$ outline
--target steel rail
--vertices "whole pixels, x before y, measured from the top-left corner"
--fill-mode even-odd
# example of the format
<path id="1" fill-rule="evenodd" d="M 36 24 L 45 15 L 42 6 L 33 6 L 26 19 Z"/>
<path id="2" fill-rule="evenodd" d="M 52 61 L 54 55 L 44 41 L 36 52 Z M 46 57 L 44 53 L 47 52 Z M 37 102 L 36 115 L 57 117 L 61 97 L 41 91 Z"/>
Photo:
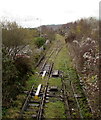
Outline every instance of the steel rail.
<path id="1" fill-rule="evenodd" d="M 45 101 L 48 87 L 49 83 L 49 80 L 50 76 L 53 66 L 54 63 L 52 63 L 50 67 L 49 75 L 48 76 L 46 84 L 42 98 L 40 106 L 38 113 L 37 120 L 41 120 L 42 118 L 42 117 L 44 106 Z"/>
<path id="2" fill-rule="evenodd" d="M 64 101 L 66 106 L 65 107 L 67 116 L 66 117 L 70 119 L 71 119 L 71 114 L 69 104 L 69 102 L 66 90 L 66 86 L 64 82 L 63 76 L 61 76 L 62 85 L 63 93 Z"/>
<path id="3" fill-rule="evenodd" d="M 49 84 L 49 80 L 53 66 L 54 65 L 53 61 L 52 61 L 49 72 L 47 80 L 46 85 L 44 89 L 44 91 L 41 102 L 39 105 L 38 115 L 35 116 L 37 116 L 37 120 L 41 120 L 43 112 L 45 102 L 47 91 Z M 20 113 L 21 116 L 20 117 L 22 118 L 24 112 L 27 108 L 29 103 L 32 96 L 31 94 L 33 90 L 34 86 L 35 85 L 33 85 L 27 97 L 21 110 L 21 115 Z M 51 57 L 55 51 L 55 50 L 52 50 L 49 56 L 48 57 L 48 58 L 46 58 L 45 62 L 44 62 L 42 67 L 41 70 L 43 70 L 45 66 L 48 62 L 49 58 Z M 62 47 L 60 49 L 58 48 L 56 49 L 56 54 L 54 58 L 57 56 Z"/>
<path id="4" fill-rule="evenodd" d="M 27 108 L 29 101 L 30 100 L 32 91 L 33 91 L 34 85 L 33 85 L 25 101 L 21 110 L 21 112 L 20 116 L 22 116 L 23 113 Z"/>

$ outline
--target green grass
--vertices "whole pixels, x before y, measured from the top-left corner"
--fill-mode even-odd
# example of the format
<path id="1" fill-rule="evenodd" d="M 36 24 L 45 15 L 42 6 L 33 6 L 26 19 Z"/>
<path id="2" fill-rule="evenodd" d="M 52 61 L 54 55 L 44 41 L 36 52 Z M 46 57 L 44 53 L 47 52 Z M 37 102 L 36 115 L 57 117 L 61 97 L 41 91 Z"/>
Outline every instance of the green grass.
<path id="1" fill-rule="evenodd" d="M 56 69 L 62 70 L 62 71 L 66 72 L 67 70 L 68 69 L 64 66 L 67 65 L 70 69 L 72 66 L 72 64 L 70 56 L 68 54 L 68 47 L 67 49 L 66 45 L 64 41 L 64 38 L 58 35 L 57 34 L 57 39 L 60 39 L 60 42 L 63 47 L 60 52 L 59 52 L 57 57 L 56 58 L 54 62 L 55 62 L 54 67 Z"/>
<path id="2" fill-rule="evenodd" d="M 27 82 L 26 81 L 26 85 L 27 89 L 31 89 L 31 87 L 33 84 L 35 88 L 40 84 L 42 80 L 41 75 L 40 78 L 37 74 L 33 74 L 35 75 L 30 76 Z"/>
<path id="3" fill-rule="evenodd" d="M 27 82 L 26 83 L 26 89 L 30 90 L 32 85 L 34 85 L 34 88 L 37 88 L 39 84 L 46 85 L 47 79 L 49 77 L 45 76 L 42 80 L 42 76 L 37 73 L 33 74 L 35 75 L 30 76 Z"/>
<path id="4" fill-rule="evenodd" d="M 61 82 L 61 78 L 50 78 L 49 82 L 49 86 L 56 86 L 60 88 L 61 88 L 62 83 Z"/>
<path id="5" fill-rule="evenodd" d="M 65 111 L 63 110 L 65 110 L 63 102 L 59 101 L 55 102 L 51 102 L 46 104 L 47 107 L 45 109 L 45 114 L 44 112 L 45 118 L 59 118 L 57 119 L 62 118 L 66 118 L 65 115 Z"/>
<path id="6" fill-rule="evenodd" d="M 66 55 L 68 55 L 67 52 L 66 46 L 64 46 L 58 55 L 55 60 L 54 68 L 57 69 L 61 70 L 65 72 L 66 72 L 67 68 L 66 70 L 65 64 L 67 64 L 68 67 L 71 67 L 72 65 L 70 59 L 71 58 Z"/>

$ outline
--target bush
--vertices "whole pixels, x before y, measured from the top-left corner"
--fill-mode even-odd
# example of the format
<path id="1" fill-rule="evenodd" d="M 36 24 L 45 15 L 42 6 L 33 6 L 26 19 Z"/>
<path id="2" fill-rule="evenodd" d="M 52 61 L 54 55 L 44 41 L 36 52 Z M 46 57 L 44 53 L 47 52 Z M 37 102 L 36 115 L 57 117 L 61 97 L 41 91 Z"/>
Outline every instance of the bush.
<path id="1" fill-rule="evenodd" d="M 65 38 L 65 42 L 67 43 L 70 42 L 68 43 L 74 42 L 72 41 L 76 39 L 76 34 L 72 32 L 70 32 L 68 36 Z"/>
<path id="2" fill-rule="evenodd" d="M 32 68 L 31 62 L 29 58 L 25 58 L 21 57 L 19 59 L 18 57 L 15 61 L 15 65 L 18 71 L 23 75 L 27 74 L 27 73 L 31 72 Z"/>
<path id="3" fill-rule="evenodd" d="M 3 106 L 8 107 L 11 105 L 12 105 L 13 100 L 16 99 L 16 96 L 23 91 L 23 87 L 24 87 L 28 78 L 28 73 L 29 75 L 32 71 L 32 63 L 29 58 L 24 58 L 20 57 L 15 60 L 13 60 L 9 57 L 7 55 L 7 51 L 6 53 L 4 49 L 3 51 L 3 59 L 2 63 L 3 67 L 2 73 L 3 77 L 3 83 L 2 81 L 3 85 L 2 83 L 3 89 Z"/>
<path id="4" fill-rule="evenodd" d="M 34 41 L 35 45 L 39 48 L 44 45 L 45 41 L 46 41 L 45 38 L 41 37 L 38 37 L 34 39 Z"/>
<path id="5" fill-rule="evenodd" d="M 32 31 L 28 30 L 30 29 L 25 29 L 21 27 L 20 27 L 14 22 L 6 22 L 8 23 L 3 24 L 5 23 L 1 24 L 4 26 L 2 26 L 3 46 L 2 51 L 3 55 L 2 66 L 3 68 L 2 73 L 3 79 L 2 77 L 3 83 L 2 82 L 3 91 L 3 106 L 8 107 L 10 107 L 11 106 L 14 99 L 16 99 L 16 96 L 22 91 L 25 84 L 28 78 L 28 74 L 31 72 L 32 68 L 32 63 L 31 59 L 25 57 L 23 58 L 16 58 L 16 56 L 20 51 L 20 54 L 23 54 L 23 49 L 24 47 L 29 45 L 30 41 L 32 38 Z M 29 50 L 31 51 L 31 49 L 29 46 Z M 28 50 L 27 48 L 27 52 L 28 54 Z"/>
<path id="6" fill-rule="evenodd" d="M 17 91 L 15 89 L 17 88 L 12 89 L 14 88 L 12 88 L 18 79 L 18 71 L 15 66 L 14 63 L 14 62 L 11 58 L 7 57 L 4 51 L 3 52 L 3 58 L 2 63 L 3 67 L 2 65 L 3 68 L 2 73 L 3 77 L 2 80 L 2 84 L 3 90 L 2 88 L 3 98 L 3 106 L 4 106 L 8 107 L 12 101 L 12 98 L 13 100 L 16 96 Z M 14 97 L 13 94 L 12 93 L 14 93 Z"/>

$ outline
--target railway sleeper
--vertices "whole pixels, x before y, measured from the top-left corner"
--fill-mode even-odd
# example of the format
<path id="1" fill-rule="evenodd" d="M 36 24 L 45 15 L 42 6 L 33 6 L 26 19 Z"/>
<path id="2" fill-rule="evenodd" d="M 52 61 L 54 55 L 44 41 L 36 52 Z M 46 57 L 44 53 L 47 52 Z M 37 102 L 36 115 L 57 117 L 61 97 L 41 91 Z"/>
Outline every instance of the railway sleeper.
<path id="1" fill-rule="evenodd" d="M 48 98 L 50 97 L 46 97 L 46 100 L 50 99 Z"/>
<path id="2" fill-rule="evenodd" d="M 29 108 L 25 111 L 28 112 L 36 112 L 38 111 L 32 108 Z"/>
<path id="3" fill-rule="evenodd" d="M 40 105 L 40 101 L 32 101 L 31 99 L 30 103 L 39 103 Z"/>
<path id="4" fill-rule="evenodd" d="M 38 107 L 39 107 L 40 104 L 30 104 L 27 106 Z"/>
<path id="5" fill-rule="evenodd" d="M 49 100 L 45 100 L 46 104 L 47 103 L 51 102 Z"/>
<path id="6" fill-rule="evenodd" d="M 58 87 L 56 86 L 50 86 L 52 87 L 48 88 L 48 91 L 53 92 L 57 92 L 58 91 Z"/>
<path id="7" fill-rule="evenodd" d="M 36 120 L 37 116 L 38 115 L 23 115 L 23 118 L 27 119 L 26 118 L 28 119 L 35 118 Z"/>
<path id="8" fill-rule="evenodd" d="M 37 115 L 32 115 L 32 118 L 37 118 Z"/>

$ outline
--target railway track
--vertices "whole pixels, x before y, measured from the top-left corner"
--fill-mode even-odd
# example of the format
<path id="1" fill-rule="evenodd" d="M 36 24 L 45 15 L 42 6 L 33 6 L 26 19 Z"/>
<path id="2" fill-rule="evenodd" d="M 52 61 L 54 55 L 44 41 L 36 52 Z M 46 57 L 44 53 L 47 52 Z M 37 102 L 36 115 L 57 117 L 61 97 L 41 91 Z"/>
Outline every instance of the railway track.
<path id="1" fill-rule="evenodd" d="M 44 79 L 47 79 L 45 84 L 42 88 L 39 94 L 39 100 L 35 100 L 33 99 L 35 95 L 35 89 L 33 85 L 31 89 L 29 92 L 28 96 L 27 96 L 24 104 L 23 105 L 21 112 L 21 118 L 37 118 L 35 119 L 40 120 L 44 118 L 45 118 L 44 113 L 44 111 L 46 103 L 50 101 L 50 98 L 56 98 L 57 100 L 61 99 L 59 100 L 63 101 L 65 108 L 66 118 L 69 119 L 79 118 L 82 119 L 84 118 L 80 105 L 79 100 L 82 96 L 79 96 L 76 91 L 75 89 L 74 82 L 73 84 L 70 77 L 68 78 L 62 73 L 60 77 L 61 77 L 62 89 L 58 90 L 59 89 L 55 88 L 60 94 L 58 95 L 55 91 L 53 92 L 49 91 L 50 87 L 49 82 L 51 76 L 52 68 L 53 70 L 54 61 L 59 52 L 61 51 L 62 47 L 57 47 L 57 48 L 52 50 L 48 56 L 47 56 L 42 65 L 40 69 L 42 70 L 40 71 L 47 71 L 46 78 Z M 68 74 L 69 77 L 69 75 L 67 72 L 66 75 Z M 48 70 L 46 69 L 47 67 L 48 69 Z M 28 112 L 32 111 L 31 112 L 31 113 Z M 47 99 L 48 97 L 48 101 Z M 65 66 L 66 68 L 66 65 Z"/>
<path id="2" fill-rule="evenodd" d="M 49 74 L 48 74 L 47 82 L 44 90 L 43 97 L 42 97 L 42 100 L 39 108 L 39 111 L 38 112 L 37 120 L 41 120 L 42 118 L 44 118 L 43 113 L 44 112 L 44 107 L 46 102 L 46 97 L 47 97 L 48 89 L 49 88 L 49 79 L 50 79 L 50 75 L 51 75 L 52 69 L 54 64 L 54 60 L 52 60 L 52 63 L 50 67 Z M 53 49 L 48 57 L 45 61 L 41 69 L 41 71 L 43 71 L 47 62 L 50 62 L 51 60 L 49 60 L 53 54 L 55 55 L 54 58 L 57 56 L 61 49 L 62 49 L 62 47 L 56 49 Z M 55 50 L 57 51 L 55 52 Z M 54 53 L 55 53 L 55 54 Z M 48 97 L 49 97 L 49 96 Z"/>
<path id="3" fill-rule="evenodd" d="M 41 63 L 41 61 L 40 59 L 40 62 L 38 62 L 42 64 L 38 67 L 41 69 L 42 72 L 44 67 L 45 67 L 46 63 L 48 63 L 48 61 L 53 62 L 55 61 L 53 60 L 50 60 L 51 56 L 54 60 L 56 57 L 63 47 L 62 45 L 62 47 L 58 46 L 57 45 L 55 49 L 52 49 L 52 50 L 48 56 L 45 57 L 47 58 Z M 46 55 L 46 54 L 45 53 L 45 55 Z M 38 64 L 38 65 L 39 65 L 40 64 Z"/>
<path id="4" fill-rule="evenodd" d="M 52 71 L 53 65 L 55 63 L 51 63 L 48 73 L 48 78 L 47 79 L 46 86 L 44 88 L 43 94 L 41 102 L 38 113 L 37 120 L 42 120 L 40 119 L 44 116 L 42 116 L 44 107 L 44 105 L 46 101 L 47 90 L 49 85 L 49 79 Z"/>
<path id="5" fill-rule="evenodd" d="M 46 67 L 49 63 L 49 68 L 47 76 L 47 81 L 45 86 L 43 86 L 40 92 L 39 96 L 39 100 L 34 100 L 35 92 L 36 91 L 33 85 L 30 91 L 29 91 L 25 101 L 22 107 L 21 111 L 20 118 L 34 118 L 38 120 L 41 120 L 43 117 L 43 113 L 44 107 L 46 100 L 47 95 L 47 91 L 49 87 L 49 80 L 52 70 L 54 63 L 55 62 L 53 62 L 50 60 L 49 60 L 54 53 L 55 57 L 56 57 L 59 52 L 61 49 L 62 48 L 56 48 L 58 49 L 53 49 L 49 55 L 44 62 L 41 68 L 41 72 L 42 71 L 45 69 L 45 65 Z"/>
<path id="6" fill-rule="evenodd" d="M 62 83 L 63 93 L 64 98 L 64 102 L 66 106 L 66 110 L 67 118 L 81 118 L 82 119 L 83 118 L 80 108 L 80 106 L 77 99 L 75 95 L 76 95 L 74 91 L 74 88 L 72 84 L 70 83 L 72 82 L 70 82 L 69 86 L 70 84 L 69 89 L 71 89 L 71 93 L 70 94 L 68 90 L 67 92 L 67 88 L 64 76 L 63 75 L 61 79 Z"/>
<path id="7" fill-rule="evenodd" d="M 46 95 L 48 86 L 48 81 L 52 70 L 53 64 L 54 63 L 51 63 L 50 68 L 48 72 L 49 72 L 47 76 L 47 81 L 45 86 L 43 86 L 39 94 L 39 99 L 37 100 L 34 99 L 35 94 L 35 90 L 34 85 L 32 87 L 30 91 L 29 92 L 28 96 L 27 96 L 25 101 L 21 110 L 21 113 L 20 118 L 37 118 L 37 120 L 40 120 L 42 116 L 44 104 L 45 104 Z M 30 113 L 29 115 L 29 111 L 31 111 Z"/>
<path id="8" fill-rule="evenodd" d="M 85 117 L 85 116 L 82 110 L 80 103 L 80 99 L 85 99 L 86 102 L 86 100 L 80 90 L 79 94 L 76 88 L 77 86 L 77 84 L 73 83 L 70 77 L 69 73 L 66 73 L 66 76 L 64 75 L 61 76 L 62 85 L 63 91 L 64 101 L 66 108 L 66 110 L 67 118 L 71 118 L 71 119 L 75 118 L 84 119 Z M 89 104 L 87 108 L 86 110 L 87 110 L 92 114 L 90 109 L 89 106 Z M 66 68 L 66 63 L 65 66 Z M 90 118 L 92 118 L 91 116 Z"/>
<path id="9" fill-rule="evenodd" d="M 66 86 L 63 79 L 63 76 L 61 76 L 62 88 L 63 95 L 65 106 L 67 117 L 67 118 L 71 118 L 71 113 L 69 103 L 67 90 L 66 92 Z"/>
<path id="10" fill-rule="evenodd" d="M 49 65 L 49 61 L 50 62 L 52 63 L 50 64 L 47 76 L 47 81 L 45 86 L 43 86 L 41 91 L 39 95 L 40 96 L 40 100 L 36 101 L 33 100 L 34 94 L 35 96 L 35 90 L 33 86 L 32 89 L 30 91 L 22 108 L 21 115 L 22 118 L 37 118 L 35 119 L 40 120 L 45 117 L 43 115 L 44 111 L 44 107 L 47 100 L 46 101 L 47 96 L 48 98 L 50 97 L 54 98 L 61 99 L 61 97 L 62 95 L 62 100 L 64 101 L 65 107 L 66 117 L 69 118 L 76 118 L 77 115 L 77 118 L 83 118 L 83 117 L 80 111 L 80 107 L 77 99 L 75 96 L 75 92 L 73 91 L 75 91 L 73 87 L 72 83 L 70 83 L 72 93 L 71 95 L 73 96 L 69 96 L 69 93 L 67 91 L 67 87 L 65 81 L 64 76 L 61 77 L 62 87 L 62 91 L 61 95 L 54 95 L 50 95 L 49 92 L 49 81 L 52 70 L 54 64 L 54 60 L 51 61 L 50 57 L 51 58 L 52 56 L 55 60 L 55 58 L 58 54 L 61 51 L 62 47 L 56 49 L 55 50 L 54 48 L 44 62 L 41 68 L 41 71 L 44 71 L 45 69 L 45 65 L 46 67 L 48 63 Z M 25 111 L 32 111 L 32 114 L 26 114 L 27 112 Z M 75 112 L 76 114 L 76 116 L 72 114 Z M 72 98 L 72 102 L 71 100 L 70 102 L 71 97 Z M 73 103 L 71 105 L 71 102 Z M 72 105 L 73 104 L 75 105 L 72 106 Z M 31 109 L 30 107 L 31 105 Z"/>

